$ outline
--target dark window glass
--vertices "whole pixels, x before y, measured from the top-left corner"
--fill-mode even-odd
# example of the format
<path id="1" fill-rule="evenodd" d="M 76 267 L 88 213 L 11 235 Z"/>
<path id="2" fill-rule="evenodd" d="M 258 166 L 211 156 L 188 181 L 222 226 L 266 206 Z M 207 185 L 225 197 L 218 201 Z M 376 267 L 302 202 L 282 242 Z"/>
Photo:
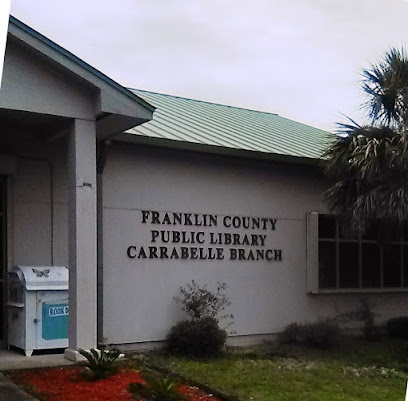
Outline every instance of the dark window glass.
<path id="1" fill-rule="evenodd" d="M 404 287 L 408 287 L 408 245 L 404 245 L 404 284 L 403 282 Z"/>
<path id="2" fill-rule="evenodd" d="M 381 224 L 378 222 L 370 222 L 366 228 L 362 235 L 362 240 L 385 241 L 400 241 L 403 229 L 401 225 L 396 222 L 384 222 Z"/>
<path id="3" fill-rule="evenodd" d="M 353 240 L 358 240 L 359 238 L 358 232 L 352 231 L 349 225 L 344 224 L 343 222 L 343 225 L 340 219 L 339 224 L 339 237 L 340 239 Z"/>
<path id="4" fill-rule="evenodd" d="M 394 222 L 371 222 L 365 231 L 360 235 L 353 234 L 342 226 L 342 222 L 334 216 L 319 215 L 319 287 L 323 289 L 338 288 L 397 288 L 402 286 L 408 289 L 408 224 L 402 225 Z"/>
<path id="5" fill-rule="evenodd" d="M 400 245 L 395 244 L 384 247 L 383 270 L 383 287 L 397 287 L 401 286 L 401 249 Z"/>
<path id="6" fill-rule="evenodd" d="M 400 241 L 402 233 L 401 226 L 397 223 L 396 222 L 392 223 L 391 222 L 389 223 L 385 223 L 383 227 L 384 235 L 385 239 L 389 241 Z"/>
<path id="7" fill-rule="evenodd" d="M 379 287 L 381 286 L 381 273 L 380 269 L 381 261 L 380 252 L 380 248 L 377 244 L 371 243 L 362 243 L 362 287 L 368 288 Z"/>
<path id="8" fill-rule="evenodd" d="M 336 242 L 319 241 L 319 287 L 323 289 L 332 288 L 336 288 Z"/>
<path id="9" fill-rule="evenodd" d="M 370 222 L 367 226 L 365 230 L 362 235 L 362 239 L 365 240 L 370 240 L 377 241 L 379 237 L 378 232 L 379 225 L 378 222 Z"/>
<path id="10" fill-rule="evenodd" d="M 323 215 L 319 215 L 319 238 L 335 239 L 336 237 L 336 231 L 337 219 L 333 216 Z"/>
<path id="11" fill-rule="evenodd" d="M 359 244 L 357 243 L 344 242 L 339 244 L 339 288 L 359 288 Z"/>

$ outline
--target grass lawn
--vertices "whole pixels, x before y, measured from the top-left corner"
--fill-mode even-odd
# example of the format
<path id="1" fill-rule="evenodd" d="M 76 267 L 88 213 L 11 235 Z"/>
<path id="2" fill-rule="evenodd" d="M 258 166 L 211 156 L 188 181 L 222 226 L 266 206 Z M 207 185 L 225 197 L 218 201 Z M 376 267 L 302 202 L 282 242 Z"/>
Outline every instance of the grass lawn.
<path id="1" fill-rule="evenodd" d="M 152 353 L 148 358 L 151 363 L 160 366 L 243 400 L 254 401 L 336 401 L 340 400 L 355 401 L 392 401 L 403 400 L 405 396 L 406 382 L 408 378 L 408 342 L 386 340 L 368 343 L 354 339 L 328 350 L 316 350 L 293 346 L 279 347 L 268 345 L 244 350 L 230 349 L 220 357 L 202 360 L 193 360 L 185 358 Z"/>

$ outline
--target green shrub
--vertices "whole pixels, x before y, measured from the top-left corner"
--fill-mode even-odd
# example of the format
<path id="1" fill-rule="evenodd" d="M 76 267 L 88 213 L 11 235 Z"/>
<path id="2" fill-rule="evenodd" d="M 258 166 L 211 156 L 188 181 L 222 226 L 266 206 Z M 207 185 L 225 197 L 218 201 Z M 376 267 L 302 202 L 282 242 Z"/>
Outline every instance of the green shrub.
<path id="1" fill-rule="evenodd" d="M 338 326 L 329 321 L 319 321 L 314 323 L 305 323 L 301 324 L 297 323 L 293 323 L 287 326 L 283 332 L 279 334 L 278 339 L 279 342 L 285 344 L 300 344 L 320 348 L 326 348 L 336 343 L 338 339 L 339 330 Z"/>
<path id="2" fill-rule="evenodd" d="M 176 382 L 172 379 L 161 376 L 151 374 L 143 376 L 147 383 L 130 383 L 126 389 L 131 393 L 133 398 L 138 399 L 142 399 L 146 401 L 180 401 L 184 399 L 183 395 L 179 393 Z"/>
<path id="3" fill-rule="evenodd" d="M 121 351 L 115 349 L 109 350 L 105 347 L 101 347 L 101 349 L 97 350 L 92 348 L 88 351 L 80 348 L 79 347 L 78 352 L 87 359 L 86 367 L 88 368 L 88 374 L 91 379 L 97 380 L 105 378 L 117 372 L 117 366 L 114 365 L 114 363 L 119 356 Z"/>
<path id="4" fill-rule="evenodd" d="M 302 343 L 303 341 L 304 336 L 301 335 L 301 325 L 297 323 L 292 323 L 285 327 L 284 331 L 278 334 L 278 342 L 282 344 L 295 344 Z"/>
<path id="5" fill-rule="evenodd" d="M 388 320 L 387 324 L 387 328 L 389 336 L 393 337 L 397 337 L 401 338 L 408 339 L 408 317 L 404 316 L 404 317 L 393 318 Z"/>
<path id="6" fill-rule="evenodd" d="M 227 296 L 224 292 L 228 286 L 224 283 L 218 283 L 217 289 L 215 293 L 208 290 L 206 286 L 201 287 L 193 280 L 191 283 L 180 287 L 180 297 L 173 297 L 177 302 L 182 304 L 182 309 L 186 311 L 192 319 L 189 321 L 182 321 L 172 327 L 167 337 L 167 347 L 170 352 L 178 354 L 200 357 L 215 355 L 221 351 L 226 341 L 227 335 L 226 330 L 219 327 L 219 321 L 222 319 L 232 319 L 227 328 L 232 322 L 233 315 L 224 313 L 230 302 Z"/>
<path id="7" fill-rule="evenodd" d="M 180 286 L 180 297 L 173 297 L 178 303 L 182 304 L 182 309 L 188 313 L 192 319 L 199 320 L 205 317 L 211 317 L 217 321 L 228 318 L 232 319 L 234 317 L 230 314 L 220 315 L 231 303 L 224 292 L 227 287 L 226 283 L 218 283 L 216 292 L 214 293 L 208 290 L 206 285 L 200 287 L 193 279 L 191 284 L 186 284 L 186 287 Z"/>
<path id="8" fill-rule="evenodd" d="M 180 322 L 171 328 L 166 340 L 168 350 L 172 353 L 198 357 L 217 355 L 222 349 L 226 341 L 227 335 L 226 331 L 219 328 L 217 321 L 211 317 L 204 317 L 199 320 L 184 321 Z"/>

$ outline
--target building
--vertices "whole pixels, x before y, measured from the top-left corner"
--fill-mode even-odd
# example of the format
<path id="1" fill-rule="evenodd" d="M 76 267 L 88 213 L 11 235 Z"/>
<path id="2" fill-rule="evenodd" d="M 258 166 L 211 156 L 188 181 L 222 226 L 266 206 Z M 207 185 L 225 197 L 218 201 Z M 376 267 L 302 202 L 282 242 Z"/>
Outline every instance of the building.
<path id="1" fill-rule="evenodd" d="M 326 216 L 322 195 L 327 186 L 319 165 L 319 159 L 329 133 L 271 114 L 124 88 L 19 21 L 11 17 L 0 97 L 0 115 L 3 131 L 0 141 L 1 252 L 0 287 L 0 346 L 7 347 L 7 272 L 14 265 L 45 266 L 68 266 L 70 273 L 70 309 L 68 358 L 76 359 L 76 348 L 94 348 L 98 341 L 118 345 L 123 348 L 148 347 L 163 340 L 169 328 L 184 316 L 173 299 L 180 287 L 193 279 L 213 289 L 217 282 L 227 283 L 236 334 L 230 340 L 240 343 L 262 339 L 281 330 L 293 321 L 310 321 L 344 312 L 356 307 L 360 295 L 369 293 L 381 321 L 407 313 L 405 298 L 408 272 L 403 261 L 407 244 L 402 240 L 395 241 L 393 269 L 383 269 L 386 251 L 379 249 L 373 239 L 351 240 L 339 236 L 335 221 Z M 367 264 L 377 265 L 378 275 L 367 270 Z M 382 257 L 369 259 L 375 249 Z M 394 272 L 388 281 L 387 271 Z"/>

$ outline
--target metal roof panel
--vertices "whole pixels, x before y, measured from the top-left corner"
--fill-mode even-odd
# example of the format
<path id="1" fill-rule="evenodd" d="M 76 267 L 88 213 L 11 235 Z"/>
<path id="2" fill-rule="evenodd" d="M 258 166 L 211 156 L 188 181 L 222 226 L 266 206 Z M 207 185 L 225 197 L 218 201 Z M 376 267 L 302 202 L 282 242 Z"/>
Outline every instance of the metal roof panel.
<path id="1" fill-rule="evenodd" d="M 152 120 L 127 131 L 127 134 L 214 146 L 248 151 L 274 154 L 298 158 L 320 159 L 331 133 L 270 113 L 246 109 L 151 92 L 135 89 L 131 89 L 135 94 L 156 107 L 154 115 Z"/>

